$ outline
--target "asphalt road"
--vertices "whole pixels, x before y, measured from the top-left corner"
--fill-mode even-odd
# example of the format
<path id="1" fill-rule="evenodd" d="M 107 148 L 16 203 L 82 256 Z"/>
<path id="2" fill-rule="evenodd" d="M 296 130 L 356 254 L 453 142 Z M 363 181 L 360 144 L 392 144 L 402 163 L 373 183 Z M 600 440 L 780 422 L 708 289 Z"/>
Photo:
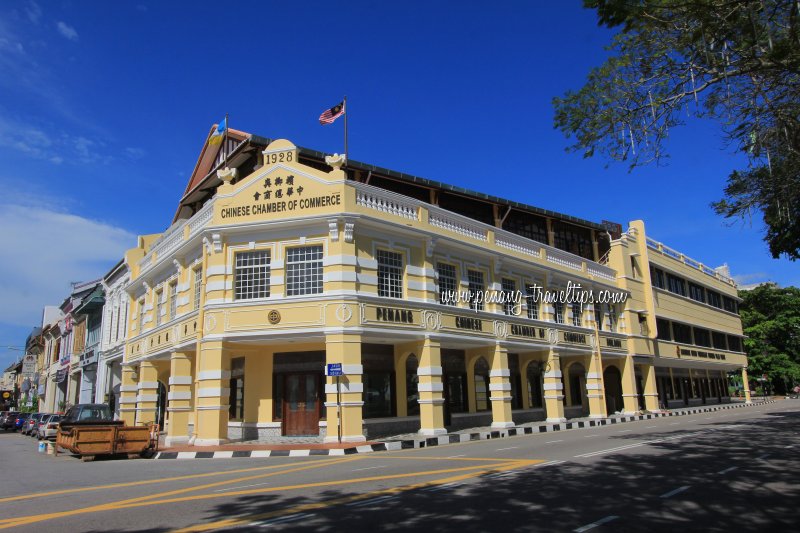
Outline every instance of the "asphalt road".
<path id="1" fill-rule="evenodd" d="M 252 459 L 136 460 L 82 462 L 69 456 L 52 457 L 36 453 L 35 440 L 15 434 L 0 434 L 0 529 L 39 531 L 170 531 L 174 530 L 303 531 L 617 531 L 800 531 L 800 442 L 800 400 L 785 400 L 767 405 L 615 425 L 421 449 L 347 456 Z"/>

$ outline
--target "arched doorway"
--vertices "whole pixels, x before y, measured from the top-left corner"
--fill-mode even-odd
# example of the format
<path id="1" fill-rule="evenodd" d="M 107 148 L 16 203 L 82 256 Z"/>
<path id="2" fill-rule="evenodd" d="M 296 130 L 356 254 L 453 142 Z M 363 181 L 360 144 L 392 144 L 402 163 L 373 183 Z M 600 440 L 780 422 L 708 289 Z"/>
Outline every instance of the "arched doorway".
<path id="1" fill-rule="evenodd" d="M 611 414 L 624 409 L 621 375 L 620 371 L 614 366 L 608 366 L 604 371 L 603 376 L 604 380 L 607 412 Z"/>

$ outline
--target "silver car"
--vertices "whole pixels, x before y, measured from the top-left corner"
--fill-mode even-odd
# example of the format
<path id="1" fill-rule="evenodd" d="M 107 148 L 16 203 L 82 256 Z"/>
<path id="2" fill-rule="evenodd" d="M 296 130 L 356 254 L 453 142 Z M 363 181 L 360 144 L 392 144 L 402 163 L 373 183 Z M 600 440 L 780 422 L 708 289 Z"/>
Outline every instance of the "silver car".
<path id="1" fill-rule="evenodd" d="M 63 416 L 56 414 L 46 414 L 39 423 L 36 432 L 37 438 L 40 440 L 46 439 L 47 440 L 55 440 L 58 430 L 58 425 Z"/>

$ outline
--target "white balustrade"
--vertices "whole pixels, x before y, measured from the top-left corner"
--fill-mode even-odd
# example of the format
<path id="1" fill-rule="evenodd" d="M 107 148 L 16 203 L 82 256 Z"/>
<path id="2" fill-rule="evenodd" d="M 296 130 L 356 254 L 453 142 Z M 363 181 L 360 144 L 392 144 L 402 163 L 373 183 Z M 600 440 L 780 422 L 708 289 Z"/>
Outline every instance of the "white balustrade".
<path id="1" fill-rule="evenodd" d="M 502 235 L 498 233 L 495 238 L 495 243 L 500 247 L 504 248 L 537 258 L 541 258 L 541 244 L 538 244 L 534 241 L 511 234 L 512 235 Z"/>
<path id="2" fill-rule="evenodd" d="M 357 205 L 410 220 L 418 220 L 418 205 L 411 200 L 398 195 L 395 195 L 379 189 L 370 187 L 368 191 L 366 186 L 357 186 L 356 197 L 356 201 Z"/>
<path id="3" fill-rule="evenodd" d="M 488 239 L 488 231 L 478 223 L 466 217 L 453 213 L 431 207 L 429 214 L 429 221 L 431 225 L 448 231 L 478 240 L 486 242 Z"/>
<path id="4" fill-rule="evenodd" d="M 554 248 L 548 247 L 546 251 L 547 253 L 547 261 L 576 270 L 582 270 L 582 260 L 581 258 Z"/>

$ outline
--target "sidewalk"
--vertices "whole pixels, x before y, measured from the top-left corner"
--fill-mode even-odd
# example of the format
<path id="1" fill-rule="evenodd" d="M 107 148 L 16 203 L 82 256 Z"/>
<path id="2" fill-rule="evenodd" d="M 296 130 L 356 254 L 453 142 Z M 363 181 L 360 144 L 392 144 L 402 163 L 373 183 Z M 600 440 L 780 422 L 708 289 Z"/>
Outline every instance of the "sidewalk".
<path id="1" fill-rule="evenodd" d="M 484 440 L 610 425 L 671 416 L 682 416 L 696 413 L 709 412 L 774 403 L 774 399 L 765 400 L 758 398 L 750 404 L 734 400 L 729 403 L 685 408 L 633 415 L 613 415 L 604 419 L 576 418 L 560 423 L 532 422 L 506 429 L 494 429 L 490 427 L 469 428 L 434 437 L 421 436 L 415 433 L 392 436 L 378 441 L 370 441 L 356 445 L 352 443 L 330 443 L 308 442 L 287 443 L 257 442 L 234 443 L 217 446 L 178 446 L 160 449 L 152 458 L 159 459 L 207 459 L 244 457 L 249 458 L 286 457 L 327 455 L 331 456 L 430 447 L 471 441 Z"/>

